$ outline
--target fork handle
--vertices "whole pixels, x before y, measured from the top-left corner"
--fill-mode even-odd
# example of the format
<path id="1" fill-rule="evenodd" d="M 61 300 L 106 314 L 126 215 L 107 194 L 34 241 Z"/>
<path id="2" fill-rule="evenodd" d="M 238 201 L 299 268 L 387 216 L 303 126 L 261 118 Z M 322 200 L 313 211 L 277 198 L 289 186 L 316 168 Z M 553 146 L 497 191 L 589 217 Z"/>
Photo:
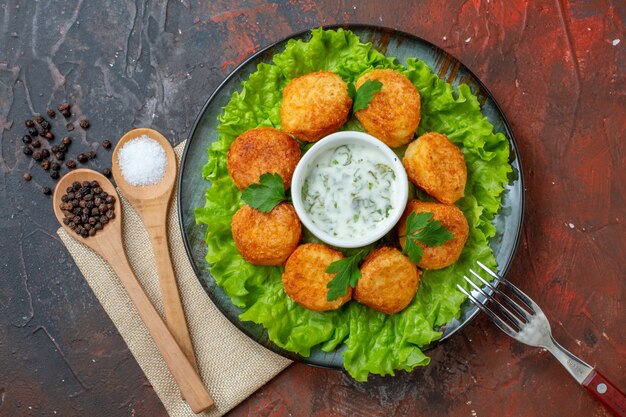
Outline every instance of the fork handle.
<path id="1" fill-rule="evenodd" d="M 582 384 L 585 388 L 601 402 L 616 416 L 621 417 L 626 417 L 626 395 L 600 373 L 594 369 L 587 377 Z"/>

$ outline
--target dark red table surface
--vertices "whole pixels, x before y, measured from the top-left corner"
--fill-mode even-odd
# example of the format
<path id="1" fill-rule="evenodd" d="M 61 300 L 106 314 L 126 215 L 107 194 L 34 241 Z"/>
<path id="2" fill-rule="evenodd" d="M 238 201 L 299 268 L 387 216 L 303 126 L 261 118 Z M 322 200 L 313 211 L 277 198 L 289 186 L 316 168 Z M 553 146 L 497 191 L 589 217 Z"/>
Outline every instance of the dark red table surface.
<path id="1" fill-rule="evenodd" d="M 110 165 L 110 154 L 97 145 L 105 138 L 115 141 L 130 127 L 149 126 L 162 131 L 174 144 L 184 140 L 207 97 L 229 72 L 256 50 L 296 32 L 326 24 L 365 23 L 392 27 L 420 36 L 458 57 L 487 85 L 509 119 L 521 153 L 526 183 L 526 204 L 524 233 L 509 278 L 536 299 L 550 318 L 556 339 L 599 369 L 618 386 L 626 390 L 625 221 L 626 61 L 624 31 L 626 3 L 618 1 L 383 1 L 197 2 L 192 0 L 141 2 L 60 1 L 39 2 L 6 0 L 0 6 L 0 416 L 165 416 L 164 408 L 57 237 L 49 198 L 38 190 L 55 182 L 21 153 L 20 138 L 24 133 L 23 120 L 66 99 L 91 120 L 91 130 L 75 132 L 71 153 L 96 148 L 99 157 L 88 165 L 99 169 Z M 356 383 L 346 373 L 294 364 L 232 411 L 229 416 L 389 416 L 400 415 L 455 416 L 609 416 L 547 353 L 512 341 L 481 316 L 456 337 L 431 352 L 431 366 L 391 378 L 372 377 L 368 383 Z M 30 168 L 35 180 L 25 184 L 21 175 Z"/>

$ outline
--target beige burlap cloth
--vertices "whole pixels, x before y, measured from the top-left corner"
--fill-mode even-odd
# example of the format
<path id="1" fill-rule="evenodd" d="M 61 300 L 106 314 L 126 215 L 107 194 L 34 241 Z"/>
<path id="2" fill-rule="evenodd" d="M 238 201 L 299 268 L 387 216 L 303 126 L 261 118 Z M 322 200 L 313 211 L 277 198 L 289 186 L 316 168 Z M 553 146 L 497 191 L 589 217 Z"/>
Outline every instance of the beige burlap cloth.
<path id="1" fill-rule="evenodd" d="M 225 318 L 211 301 L 198 281 L 186 254 L 177 217 L 177 209 L 174 196 L 169 212 L 169 244 L 180 291 L 197 358 L 199 370 L 216 406 L 199 415 L 215 417 L 223 415 L 250 395 L 290 364 L 290 361 L 268 350 L 251 340 Z M 77 241 L 60 228 L 57 232 L 93 291 L 118 330 L 170 415 L 174 417 L 195 416 L 181 395 L 175 382 L 149 334 L 123 287 L 105 261 L 88 248 Z M 163 309 L 156 268 L 149 238 L 141 220 L 128 203 L 122 198 L 124 240 L 129 260 L 136 275 L 163 318 Z M 184 143 L 176 147 L 176 154 L 180 158 Z"/>

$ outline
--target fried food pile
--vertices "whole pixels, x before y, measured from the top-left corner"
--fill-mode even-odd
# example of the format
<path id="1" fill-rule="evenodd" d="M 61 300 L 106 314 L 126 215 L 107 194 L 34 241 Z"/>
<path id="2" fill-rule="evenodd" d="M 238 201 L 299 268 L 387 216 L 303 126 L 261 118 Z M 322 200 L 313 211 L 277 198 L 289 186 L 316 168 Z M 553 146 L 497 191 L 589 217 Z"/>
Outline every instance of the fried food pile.
<path id="1" fill-rule="evenodd" d="M 382 313 L 391 314 L 400 312 L 410 304 L 418 289 L 422 269 L 439 269 L 454 264 L 460 256 L 468 236 L 469 226 L 464 214 L 454 203 L 463 197 L 468 174 L 463 153 L 447 136 L 436 132 L 429 132 L 415 139 L 421 117 L 419 91 L 405 75 L 390 69 L 374 69 L 362 75 L 353 86 L 356 93 L 368 81 L 376 80 L 383 84 L 366 106 L 353 114 L 367 132 L 393 148 L 408 145 L 402 161 L 410 182 L 439 202 L 410 200 L 398 227 L 397 247 L 387 244 L 371 251 L 360 266 L 360 278 L 354 288 L 349 286 L 344 295 L 328 301 L 329 284 L 337 274 L 326 272 L 331 263 L 346 258 L 342 252 L 320 243 L 301 243 L 302 225 L 292 204 L 281 202 L 268 212 L 263 212 L 244 204 L 232 218 L 232 233 L 236 247 L 246 261 L 255 265 L 285 266 L 282 278 L 285 292 L 291 299 L 305 308 L 319 312 L 336 310 L 352 299 Z M 232 144 L 227 155 L 227 169 L 235 185 L 241 190 L 259 182 L 262 175 L 268 173 L 279 174 L 283 181 L 285 190 L 289 189 L 294 171 L 300 159 L 300 142 L 314 142 L 340 129 L 350 118 L 353 103 L 348 84 L 339 76 L 329 71 L 317 71 L 291 80 L 284 88 L 280 116 L 282 128 L 260 127 L 243 132 Z M 443 244 L 434 246 L 418 243 L 423 253 L 419 263 L 414 263 L 402 251 L 407 245 L 407 219 L 411 213 L 432 213 L 432 218 L 440 223 L 454 236 Z"/>

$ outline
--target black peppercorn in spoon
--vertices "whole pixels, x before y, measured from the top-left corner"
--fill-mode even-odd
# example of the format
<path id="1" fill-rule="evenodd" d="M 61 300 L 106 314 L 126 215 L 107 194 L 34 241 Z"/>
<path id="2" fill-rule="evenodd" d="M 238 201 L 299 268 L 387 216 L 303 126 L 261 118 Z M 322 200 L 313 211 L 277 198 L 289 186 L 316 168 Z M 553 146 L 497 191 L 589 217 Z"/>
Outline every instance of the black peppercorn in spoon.
<path id="1" fill-rule="evenodd" d="M 78 169 L 65 175 L 58 183 L 52 200 L 55 216 L 63 228 L 73 237 L 90 248 L 104 259 L 111 267 L 122 283 L 178 385 L 184 397 L 194 412 L 198 413 L 211 406 L 213 402 L 200 377 L 172 335 L 147 296 L 129 264 L 125 251 L 122 239 L 122 216 L 121 209 L 96 235 L 87 237 L 77 236 L 71 228 L 62 222 L 65 216 L 61 207 L 62 202 L 61 198 L 67 188 L 74 182 L 97 181 L 102 190 L 119 200 L 119 196 L 111 182 L 101 174 L 95 171 L 87 169 Z"/>

